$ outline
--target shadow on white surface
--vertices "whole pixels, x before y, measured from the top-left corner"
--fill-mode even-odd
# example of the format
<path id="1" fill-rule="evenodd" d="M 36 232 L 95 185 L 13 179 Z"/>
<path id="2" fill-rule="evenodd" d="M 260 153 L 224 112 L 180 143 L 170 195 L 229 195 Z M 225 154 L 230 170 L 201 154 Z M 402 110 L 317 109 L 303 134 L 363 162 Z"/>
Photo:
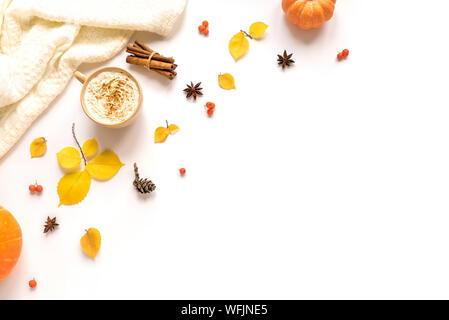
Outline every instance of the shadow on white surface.
<path id="1" fill-rule="evenodd" d="M 286 16 L 284 15 L 283 19 L 284 23 L 291 34 L 294 38 L 300 41 L 305 44 L 308 44 L 314 41 L 323 34 L 326 27 L 326 25 L 325 25 L 321 28 L 317 29 L 305 30 L 300 29 L 299 27 L 289 21 L 288 20 Z"/>

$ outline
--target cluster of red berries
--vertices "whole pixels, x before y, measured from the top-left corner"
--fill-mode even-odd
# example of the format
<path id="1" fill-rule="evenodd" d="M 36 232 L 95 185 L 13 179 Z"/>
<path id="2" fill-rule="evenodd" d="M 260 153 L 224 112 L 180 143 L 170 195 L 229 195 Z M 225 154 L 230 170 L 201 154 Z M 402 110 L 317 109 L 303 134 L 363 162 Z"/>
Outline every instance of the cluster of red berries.
<path id="1" fill-rule="evenodd" d="M 338 61 L 340 61 L 344 58 L 347 58 L 349 54 L 349 50 L 348 49 L 344 49 L 342 52 L 338 53 L 337 57 Z"/>
<path id="2" fill-rule="evenodd" d="M 198 26 L 198 28 L 199 32 L 205 35 L 206 37 L 209 33 L 209 29 L 208 28 L 209 24 L 207 20 L 206 20 L 202 22 L 202 25 Z"/>
<path id="3" fill-rule="evenodd" d="M 186 173 L 186 169 L 184 168 L 180 168 L 179 171 L 181 176 L 184 176 Z"/>
<path id="4" fill-rule="evenodd" d="M 35 192 L 40 193 L 44 190 L 43 189 L 42 185 L 37 184 L 37 182 L 34 184 L 29 185 L 29 191 L 33 193 Z"/>
<path id="5" fill-rule="evenodd" d="M 214 113 L 215 107 L 215 103 L 211 102 L 207 102 L 205 106 L 207 111 L 208 116 L 211 117 Z"/>

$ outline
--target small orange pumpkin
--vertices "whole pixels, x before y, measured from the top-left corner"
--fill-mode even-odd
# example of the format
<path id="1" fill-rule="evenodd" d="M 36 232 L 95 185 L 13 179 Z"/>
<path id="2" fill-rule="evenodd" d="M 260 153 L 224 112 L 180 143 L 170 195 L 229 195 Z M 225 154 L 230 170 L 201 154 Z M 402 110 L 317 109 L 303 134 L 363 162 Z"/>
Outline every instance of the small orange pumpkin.
<path id="1" fill-rule="evenodd" d="M 12 214 L 0 206 L 0 281 L 4 279 L 11 271 L 14 267 L 19 259 L 22 247 L 22 234 L 21 229 L 18 223 Z"/>
<path id="2" fill-rule="evenodd" d="M 324 23 L 332 18 L 336 0 L 282 0 L 282 6 L 283 10 L 286 14 L 289 21 L 297 25 L 300 29 L 307 30 L 313 28 L 320 28 Z"/>

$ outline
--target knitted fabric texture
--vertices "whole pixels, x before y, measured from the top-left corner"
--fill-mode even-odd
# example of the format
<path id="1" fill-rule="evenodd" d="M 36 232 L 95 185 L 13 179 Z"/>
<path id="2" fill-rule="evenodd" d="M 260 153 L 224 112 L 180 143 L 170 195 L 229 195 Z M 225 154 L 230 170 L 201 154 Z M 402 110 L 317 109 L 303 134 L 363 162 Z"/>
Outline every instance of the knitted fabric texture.
<path id="1" fill-rule="evenodd" d="M 102 62 L 113 57 L 126 45 L 134 31 L 149 31 L 165 36 L 169 34 L 177 19 L 184 10 L 186 0 L 13 0 L 0 0 L 0 157 L 1 159 L 20 138 L 36 119 L 64 89 L 81 63 Z"/>

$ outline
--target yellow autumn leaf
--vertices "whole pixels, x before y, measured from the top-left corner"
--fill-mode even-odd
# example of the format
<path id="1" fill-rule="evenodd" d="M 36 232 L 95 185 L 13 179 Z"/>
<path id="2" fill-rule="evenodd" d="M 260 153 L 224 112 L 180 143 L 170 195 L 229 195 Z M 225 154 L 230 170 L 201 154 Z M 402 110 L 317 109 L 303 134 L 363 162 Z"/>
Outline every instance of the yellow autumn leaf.
<path id="1" fill-rule="evenodd" d="M 75 148 L 73 147 L 66 147 L 57 153 L 57 159 L 60 166 L 65 169 L 73 169 L 78 167 L 81 163 L 81 155 L 79 151 Z"/>
<path id="2" fill-rule="evenodd" d="M 91 157 L 97 153 L 98 151 L 98 142 L 95 140 L 97 139 L 90 139 L 86 141 L 85 141 L 82 147 L 83 152 L 84 154 L 87 158 Z"/>
<path id="3" fill-rule="evenodd" d="M 155 130 L 154 139 L 155 143 L 160 143 L 165 142 L 165 141 L 170 133 L 170 131 L 168 128 L 164 127 L 159 127 Z"/>
<path id="4" fill-rule="evenodd" d="M 258 39 L 262 38 L 265 33 L 265 32 L 268 27 L 269 26 L 262 22 L 256 22 L 252 24 L 249 29 L 249 32 L 254 39 Z"/>
<path id="5" fill-rule="evenodd" d="M 219 86 L 223 89 L 228 90 L 237 88 L 235 86 L 235 84 L 234 78 L 231 74 L 227 73 L 224 73 L 226 74 L 221 74 L 218 76 L 218 80 Z"/>
<path id="6" fill-rule="evenodd" d="M 99 251 L 101 246 L 101 235 L 99 231 L 95 228 L 89 228 L 80 240 L 80 243 L 81 247 L 85 254 L 89 256 L 90 258 L 95 259 L 95 258 Z"/>
<path id="7" fill-rule="evenodd" d="M 233 36 L 229 42 L 229 50 L 231 54 L 236 61 L 246 54 L 249 48 L 249 42 L 245 37 L 244 33 L 243 32 L 239 32 Z"/>
<path id="8" fill-rule="evenodd" d="M 30 146 L 30 150 L 31 156 L 32 158 L 36 157 L 40 157 L 44 155 L 45 154 L 47 149 L 46 140 L 44 137 L 40 137 L 33 140 Z"/>
<path id="9" fill-rule="evenodd" d="M 106 150 L 101 153 L 95 157 L 92 161 L 87 164 L 86 169 L 89 174 L 94 178 L 101 180 L 108 180 L 115 176 L 120 169 L 124 165 L 120 160 L 118 156 L 111 150 Z"/>
<path id="10" fill-rule="evenodd" d="M 174 134 L 179 131 L 179 127 L 178 126 L 174 124 L 170 124 L 168 128 L 170 134 Z"/>
<path id="11" fill-rule="evenodd" d="M 89 173 L 85 170 L 80 172 L 69 173 L 63 176 L 59 182 L 57 188 L 57 190 L 60 200 L 59 206 L 64 205 L 74 205 L 82 201 L 86 196 L 90 188 L 91 182 L 91 177 Z"/>

